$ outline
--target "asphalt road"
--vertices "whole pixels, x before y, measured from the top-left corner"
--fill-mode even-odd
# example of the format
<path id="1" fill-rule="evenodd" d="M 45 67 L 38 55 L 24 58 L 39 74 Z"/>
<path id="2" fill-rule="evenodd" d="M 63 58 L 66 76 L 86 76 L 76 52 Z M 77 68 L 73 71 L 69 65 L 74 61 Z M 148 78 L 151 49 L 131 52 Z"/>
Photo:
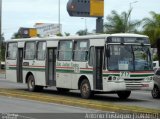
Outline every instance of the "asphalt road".
<path id="1" fill-rule="evenodd" d="M 69 106 L 58 104 L 49 103 L 36 101 L 23 99 L 13 98 L 12 97 L 0 96 L 0 113 L 92 113 L 90 112 L 95 113 L 99 112 L 101 111 L 84 108 L 82 108 L 71 106 Z"/>
<path id="2" fill-rule="evenodd" d="M 132 91 L 131 96 L 130 95 L 129 99 L 125 100 L 120 100 L 116 94 L 103 94 L 95 95 L 92 100 L 96 100 L 102 102 L 102 103 L 105 102 L 110 102 L 116 104 L 122 104 L 127 106 L 128 105 L 144 107 L 154 109 L 160 109 L 160 99 L 153 99 L 151 95 L 151 91 Z M 0 79 L 0 88 L 10 88 L 24 90 L 27 88 L 25 84 L 20 84 L 14 83 L 7 81 L 4 79 Z M 46 92 L 46 94 L 61 95 L 69 97 L 81 98 L 79 92 L 75 91 L 72 91 L 66 94 L 59 94 L 56 90 L 56 89 L 51 88 L 47 88 L 43 91 L 44 95 Z"/>
<path id="3" fill-rule="evenodd" d="M 86 114 L 95 113 L 101 113 L 103 112 L 101 111 L 91 109 L 83 108 L 76 107 L 63 105 L 50 103 L 40 102 L 31 100 L 21 99 L 9 97 L 4 96 L 0 96 L 0 119 L 51 119 L 55 118 L 56 119 L 72 119 L 70 118 L 77 119 L 84 119 L 86 115 Z M 103 113 L 107 114 L 108 113 L 104 112 Z"/>

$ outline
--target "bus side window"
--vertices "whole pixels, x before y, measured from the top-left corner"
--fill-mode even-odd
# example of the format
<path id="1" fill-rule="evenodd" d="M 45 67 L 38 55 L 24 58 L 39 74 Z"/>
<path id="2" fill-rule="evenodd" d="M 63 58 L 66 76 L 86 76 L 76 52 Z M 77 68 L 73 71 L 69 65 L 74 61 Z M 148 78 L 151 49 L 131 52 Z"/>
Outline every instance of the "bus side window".
<path id="1" fill-rule="evenodd" d="M 37 47 L 37 59 L 40 60 L 44 60 L 45 58 L 46 53 L 45 55 L 46 49 L 46 42 L 40 42 L 42 41 L 38 42 Z"/>
<path id="2" fill-rule="evenodd" d="M 72 58 L 72 49 L 73 45 L 72 47 L 73 44 L 71 40 L 69 41 L 61 41 L 59 42 L 58 51 L 58 60 L 61 61 L 70 61 Z"/>
<path id="3" fill-rule="evenodd" d="M 89 54 L 89 65 L 92 66 L 93 66 L 93 62 L 94 54 L 94 47 L 92 47 L 94 46 L 90 47 Z"/>
<path id="4" fill-rule="evenodd" d="M 25 52 L 24 56 L 25 60 L 33 60 L 35 57 L 35 53 L 36 49 L 35 46 L 35 42 L 26 42 L 25 47 Z"/>
<path id="5" fill-rule="evenodd" d="M 74 47 L 73 60 L 76 61 L 80 61 L 84 62 L 88 60 L 88 41 L 75 41 L 74 43 Z"/>
<path id="6" fill-rule="evenodd" d="M 6 58 L 11 60 L 15 60 L 17 55 L 17 43 L 8 43 L 7 46 L 7 53 Z"/>

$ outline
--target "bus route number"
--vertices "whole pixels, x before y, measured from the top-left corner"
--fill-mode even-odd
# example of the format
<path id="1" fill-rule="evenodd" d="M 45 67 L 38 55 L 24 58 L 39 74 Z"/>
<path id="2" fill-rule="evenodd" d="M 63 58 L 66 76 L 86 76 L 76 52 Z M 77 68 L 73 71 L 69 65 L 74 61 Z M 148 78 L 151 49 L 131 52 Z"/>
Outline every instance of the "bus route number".
<path id="1" fill-rule="evenodd" d="M 129 77 L 130 77 L 130 76 L 129 72 L 120 72 L 120 77 L 127 77 L 125 78 Z"/>

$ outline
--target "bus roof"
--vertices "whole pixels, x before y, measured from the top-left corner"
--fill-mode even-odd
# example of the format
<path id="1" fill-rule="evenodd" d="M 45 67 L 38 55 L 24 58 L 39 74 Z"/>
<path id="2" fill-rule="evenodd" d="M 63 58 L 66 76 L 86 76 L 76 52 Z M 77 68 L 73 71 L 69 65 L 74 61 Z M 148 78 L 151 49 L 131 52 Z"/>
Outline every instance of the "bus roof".
<path id="1" fill-rule="evenodd" d="M 98 34 L 92 35 L 78 36 L 65 36 L 59 37 L 59 36 L 44 38 L 34 37 L 36 38 L 26 38 L 12 39 L 5 41 L 6 42 L 12 42 L 27 41 L 35 41 L 50 40 L 60 40 L 75 39 L 73 40 L 80 39 L 104 39 L 110 36 L 113 37 L 111 36 L 118 37 L 143 37 L 148 38 L 148 36 L 144 35 L 137 34 L 125 33 L 117 33 L 115 34 Z"/>

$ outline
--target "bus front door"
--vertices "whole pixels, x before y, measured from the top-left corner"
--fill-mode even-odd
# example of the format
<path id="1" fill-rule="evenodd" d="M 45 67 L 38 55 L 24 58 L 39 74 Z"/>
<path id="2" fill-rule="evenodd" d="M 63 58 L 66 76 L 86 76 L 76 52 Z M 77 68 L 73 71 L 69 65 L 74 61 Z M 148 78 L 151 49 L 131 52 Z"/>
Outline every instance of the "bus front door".
<path id="1" fill-rule="evenodd" d="M 102 71 L 103 57 L 104 48 L 102 47 L 95 47 L 95 55 L 93 69 L 94 69 L 93 74 L 94 72 L 93 78 L 94 76 L 94 88 L 100 90 L 102 90 L 103 89 L 102 84 L 102 74 L 103 72 Z"/>
<path id="2" fill-rule="evenodd" d="M 46 68 L 46 76 L 47 82 L 46 80 L 47 84 L 47 85 L 52 86 L 56 86 L 56 81 L 55 76 L 56 78 L 55 74 L 56 66 L 56 48 L 49 48 L 47 49 L 47 53 Z"/>
<path id="3" fill-rule="evenodd" d="M 18 52 L 17 57 L 18 55 L 17 60 L 17 65 L 16 70 L 17 68 L 17 82 L 19 83 L 23 83 L 23 77 L 22 73 L 23 67 L 22 69 L 23 57 L 23 48 L 18 48 Z"/>

